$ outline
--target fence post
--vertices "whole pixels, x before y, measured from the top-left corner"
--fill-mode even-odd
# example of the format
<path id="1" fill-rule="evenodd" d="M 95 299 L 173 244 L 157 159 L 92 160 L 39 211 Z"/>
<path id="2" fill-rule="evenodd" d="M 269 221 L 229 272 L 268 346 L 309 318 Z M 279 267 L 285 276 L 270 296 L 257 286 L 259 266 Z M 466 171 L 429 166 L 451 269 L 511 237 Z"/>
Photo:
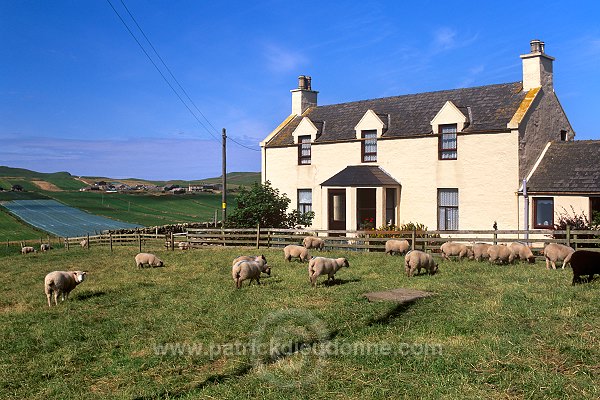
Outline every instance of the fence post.
<path id="1" fill-rule="evenodd" d="M 416 248 L 416 228 L 413 228 L 411 235 L 411 242 L 412 246 L 411 249 L 415 250 Z"/>
<path id="2" fill-rule="evenodd" d="M 269 228 L 267 231 L 267 247 L 270 248 L 271 246 L 271 232 Z"/>
<path id="3" fill-rule="evenodd" d="M 222 238 L 223 246 L 226 247 L 225 236 L 224 227 L 222 223 L 221 225 L 221 234 Z"/>
<path id="4" fill-rule="evenodd" d="M 65 245 L 67 252 L 69 249 L 69 238 L 67 237 L 63 240 L 65 240 Z"/>
<path id="5" fill-rule="evenodd" d="M 497 245 L 497 232 L 494 232 L 493 237 L 493 244 L 496 245 Z"/>
<path id="6" fill-rule="evenodd" d="M 139 248 L 139 252 L 142 252 L 142 242 L 141 235 L 138 231 L 138 240 Z"/>
<path id="7" fill-rule="evenodd" d="M 171 230 L 170 235 L 170 245 L 171 251 L 174 251 L 174 234 Z"/>
<path id="8" fill-rule="evenodd" d="M 87 244 L 86 244 L 88 251 L 90 247 L 90 245 L 89 232 L 87 235 Z"/>
<path id="9" fill-rule="evenodd" d="M 570 225 L 567 225 L 566 228 L 566 245 L 570 247 L 571 245 L 570 230 Z"/>
<path id="10" fill-rule="evenodd" d="M 112 254 L 113 250 L 113 246 L 112 233 L 109 233 L 109 239 L 110 251 Z"/>
<path id="11" fill-rule="evenodd" d="M 574 245 L 574 249 L 577 250 L 578 248 L 578 242 L 577 240 L 578 236 L 576 233 L 574 236 L 574 242 L 573 240 Z"/>
<path id="12" fill-rule="evenodd" d="M 256 246 L 257 249 L 261 248 L 260 247 L 260 223 L 258 223 L 257 226 Z"/>

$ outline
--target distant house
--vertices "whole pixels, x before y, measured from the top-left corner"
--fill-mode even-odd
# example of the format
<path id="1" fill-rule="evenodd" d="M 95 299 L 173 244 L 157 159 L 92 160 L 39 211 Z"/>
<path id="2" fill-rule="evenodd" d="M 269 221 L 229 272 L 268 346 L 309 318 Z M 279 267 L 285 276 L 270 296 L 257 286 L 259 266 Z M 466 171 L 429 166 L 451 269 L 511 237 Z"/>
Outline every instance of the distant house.
<path id="1" fill-rule="evenodd" d="M 17 184 L 11 186 L 11 191 L 16 191 L 20 192 L 24 190 L 24 189 L 21 185 Z"/>
<path id="2" fill-rule="evenodd" d="M 457 230 L 491 229 L 496 220 L 499 229 L 541 228 L 551 226 L 557 213 L 572 206 L 589 216 L 600 209 L 600 141 L 575 142 L 573 129 L 555 93 L 553 85 L 553 57 L 546 55 L 543 42 L 536 40 L 530 42 L 530 53 L 521 55 L 523 72 L 522 81 L 459 89 L 422 93 L 328 105 L 317 105 L 317 91 L 312 90 L 310 77 L 300 76 L 297 89 L 292 90 L 292 113 L 261 142 L 262 158 L 262 182 L 270 181 L 272 186 L 292 199 L 291 208 L 314 212 L 313 228 L 350 230 L 359 229 L 372 220 L 377 227 L 389 224 L 422 223 L 431 229 L 452 231 Z M 528 219 L 524 220 L 526 203 Z"/>

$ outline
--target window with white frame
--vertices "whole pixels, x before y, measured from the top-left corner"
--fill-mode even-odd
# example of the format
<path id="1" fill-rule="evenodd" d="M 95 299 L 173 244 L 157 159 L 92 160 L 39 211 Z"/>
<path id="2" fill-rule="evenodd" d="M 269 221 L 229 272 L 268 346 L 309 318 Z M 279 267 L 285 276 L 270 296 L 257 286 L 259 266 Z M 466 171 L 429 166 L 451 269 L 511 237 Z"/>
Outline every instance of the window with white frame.
<path id="1" fill-rule="evenodd" d="M 438 189 L 438 230 L 458 230 L 459 222 L 458 193 L 458 189 Z"/>
<path id="2" fill-rule="evenodd" d="M 440 133 L 439 140 L 439 160 L 457 160 L 457 124 L 450 124 L 448 125 L 439 125 L 439 132 Z"/>
<path id="3" fill-rule="evenodd" d="M 377 162 L 377 131 L 375 130 L 362 131 L 362 137 L 363 139 L 361 148 L 362 150 L 362 162 Z"/>
<path id="4" fill-rule="evenodd" d="M 301 215 L 307 212 L 312 211 L 312 189 L 298 189 L 298 211 Z"/>
<path id="5" fill-rule="evenodd" d="M 298 136 L 298 165 L 307 165 L 311 164 L 311 136 L 308 135 L 304 136 Z"/>

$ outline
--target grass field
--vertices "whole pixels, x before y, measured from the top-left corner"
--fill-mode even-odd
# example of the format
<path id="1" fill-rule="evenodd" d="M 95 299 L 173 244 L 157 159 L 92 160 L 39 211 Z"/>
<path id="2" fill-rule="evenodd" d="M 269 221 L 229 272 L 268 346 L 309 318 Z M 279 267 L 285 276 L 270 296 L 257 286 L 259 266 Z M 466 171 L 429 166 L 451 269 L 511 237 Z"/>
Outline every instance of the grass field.
<path id="1" fill-rule="evenodd" d="M 165 261 L 166 268 L 136 270 L 133 263 L 137 249 L 120 247 L 111 255 L 106 248 L 55 250 L 50 253 L 0 257 L 0 280 L 12 283 L 0 299 L 0 399 L 169 398 L 185 399 L 208 398 L 228 399 L 383 398 L 455 399 L 560 398 L 597 399 L 600 395 L 599 282 L 571 287 L 571 270 L 547 271 L 542 264 L 502 267 L 473 262 L 442 262 L 439 275 L 408 278 L 401 272 L 403 259 L 379 253 L 347 253 L 351 268 L 339 271 L 337 284 L 309 287 L 305 264 L 283 262 L 281 249 L 262 249 L 273 269 L 272 276 L 262 279 L 262 284 L 235 290 L 230 274 L 230 260 L 243 253 L 256 253 L 255 249 L 219 248 L 173 252 L 152 249 Z M 48 310 L 42 288 L 43 276 L 53 269 L 89 270 L 88 279 L 76 288 L 67 302 Z M 402 287 L 432 291 L 435 295 L 407 305 L 369 302 L 361 296 L 364 292 Z M 278 352 L 263 352 L 264 345 L 271 344 Z"/>
<path id="2" fill-rule="evenodd" d="M 0 207 L 0 242 L 34 239 L 47 236 L 46 233 L 39 231 L 20 221 Z"/>

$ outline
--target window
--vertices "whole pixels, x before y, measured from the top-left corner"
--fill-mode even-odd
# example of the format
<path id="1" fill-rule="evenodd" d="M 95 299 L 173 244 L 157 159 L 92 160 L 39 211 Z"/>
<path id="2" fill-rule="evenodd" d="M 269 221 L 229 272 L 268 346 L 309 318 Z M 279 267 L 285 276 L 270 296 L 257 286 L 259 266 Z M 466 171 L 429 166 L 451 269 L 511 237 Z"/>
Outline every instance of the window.
<path id="1" fill-rule="evenodd" d="M 377 162 L 377 130 L 370 130 L 368 131 L 362 131 L 362 137 L 363 139 L 361 148 L 362 150 L 362 162 Z"/>
<path id="2" fill-rule="evenodd" d="M 396 188 L 386 188 L 386 223 L 389 225 L 396 225 Z"/>
<path id="3" fill-rule="evenodd" d="M 560 133 L 560 140 L 562 141 L 566 141 L 567 139 L 567 131 L 563 130 L 561 130 Z"/>
<path id="4" fill-rule="evenodd" d="M 438 189 L 438 230 L 458 230 L 458 189 Z"/>
<path id="5" fill-rule="evenodd" d="M 533 198 L 534 216 L 534 228 L 554 228 L 554 209 L 553 198 Z"/>
<path id="6" fill-rule="evenodd" d="M 456 123 L 451 125 L 439 125 L 439 133 L 440 133 L 438 146 L 439 150 L 439 160 L 457 160 L 457 127 Z"/>
<path id="7" fill-rule="evenodd" d="M 306 136 L 299 136 L 298 139 L 299 144 L 298 149 L 298 165 L 307 165 L 311 164 L 311 139 L 310 134 Z"/>
<path id="8" fill-rule="evenodd" d="M 298 205 L 297 209 L 300 214 L 303 214 L 307 212 L 312 211 L 312 189 L 298 189 Z"/>

